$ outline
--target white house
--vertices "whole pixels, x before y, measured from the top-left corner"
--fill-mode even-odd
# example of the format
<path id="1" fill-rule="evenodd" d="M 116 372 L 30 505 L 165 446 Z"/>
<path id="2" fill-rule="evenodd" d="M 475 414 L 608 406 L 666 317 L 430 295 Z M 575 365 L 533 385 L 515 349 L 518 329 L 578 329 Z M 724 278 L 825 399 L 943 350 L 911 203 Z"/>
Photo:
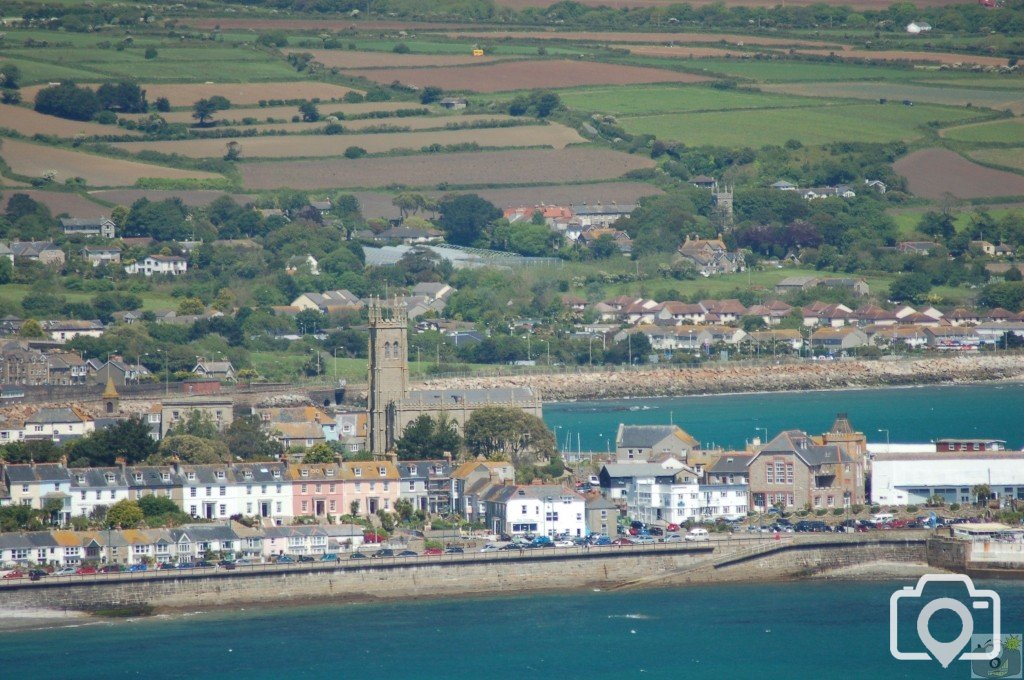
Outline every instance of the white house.
<path id="1" fill-rule="evenodd" d="M 496 533 L 515 535 L 533 534 L 547 536 L 567 535 L 574 537 L 586 536 L 585 503 L 583 496 L 572 490 L 557 485 L 496 485 L 484 497 L 487 526 Z"/>
<path id="2" fill-rule="evenodd" d="M 968 503 L 976 500 L 971 490 L 977 485 L 986 485 L 1001 499 L 1011 498 L 1024 500 L 1024 452 L 999 451 L 957 452 L 936 451 L 932 452 L 882 452 L 876 454 L 872 463 L 871 500 L 874 504 L 896 506 L 925 503 L 932 495 L 942 496 L 947 503 Z"/>
<path id="3" fill-rule="evenodd" d="M 692 468 L 684 467 L 678 470 L 662 470 L 665 474 L 645 470 L 632 478 L 632 482 L 627 488 L 627 513 L 633 519 L 645 522 L 660 522 L 680 524 L 689 520 L 701 520 L 703 508 L 697 474 Z M 639 465 L 635 467 L 651 468 L 650 465 Z"/>
<path id="4" fill-rule="evenodd" d="M 47 439 L 58 442 L 63 440 L 81 437 L 95 430 L 95 423 L 92 418 L 76 407 L 67 408 L 41 408 L 25 420 L 24 439 L 29 440 L 36 440 Z"/>
<path id="5" fill-rule="evenodd" d="M 71 476 L 71 507 L 72 516 L 90 516 L 100 506 L 107 508 L 121 500 L 128 500 L 130 496 L 129 487 L 124 468 L 118 467 L 106 467 L 104 468 L 73 468 L 68 470 Z"/>
<path id="6" fill-rule="evenodd" d="M 906 27 L 906 32 L 915 35 L 932 30 L 932 26 L 926 22 L 920 21 L 911 21 Z"/>
<path id="7" fill-rule="evenodd" d="M 701 518 L 706 520 L 723 519 L 740 519 L 745 518 L 748 511 L 748 495 L 749 487 L 745 484 L 700 484 L 698 492 Z"/>
<path id="8" fill-rule="evenodd" d="M 155 274 L 176 276 L 187 272 L 188 263 L 186 258 L 179 256 L 151 255 L 141 261 L 137 261 L 125 267 L 126 274 L 142 274 L 148 277 Z"/>
<path id="9" fill-rule="evenodd" d="M 185 465 L 175 466 L 175 472 L 182 479 L 183 485 L 179 504 L 185 512 L 195 517 L 222 520 L 237 515 L 268 518 L 280 523 L 292 516 L 293 497 L 292 484 L 286 473 L 284 463 L 240 463 L 232 465 Z"/>

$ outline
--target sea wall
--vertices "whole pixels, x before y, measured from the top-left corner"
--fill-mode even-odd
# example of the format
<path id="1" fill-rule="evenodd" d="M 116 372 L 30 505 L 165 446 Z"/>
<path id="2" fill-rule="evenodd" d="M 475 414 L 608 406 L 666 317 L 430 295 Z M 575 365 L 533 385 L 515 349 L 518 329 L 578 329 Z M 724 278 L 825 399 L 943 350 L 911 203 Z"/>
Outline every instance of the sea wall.
<path id="1" fill-rule="evenodd" d="M 316 601 L 358 601 L 422 597 L 452 597 L 470 595 L 598 587 L 608 589 L 722 581 L 780 580 L 818 575 L 834 568 L 877 562 L 924 562 L 924 538 L 865 540 L 851 536 L 848 540 L 749 544 L 721 541 L 698 545 L 659 545 L 653 548 L 600 549 L 558 552 L 544 550 L 522 556 L 505 554 L 466 555 L 457 559 L 372 561 L 245 571 L 210 571 L 184 574 L 155 572 L 114 576 L 6 584 L 0 590 L 0 608 L 92 611 L 146 605 L 160 610 Z"/>
<path id="2" fill-rule="evenodd" d="M 564 373 L 435 379 L 419 383 L 425 389 L 447 389 L 529 387 L 536 389 L 545 401 L 626 397 L 673 396 L 677 395 L 921 385 L 954 382 L 974 382 L 1005 379 L 1024 380 L 1024 354 L 998 355 L 976 354 L 906 360 L 790 361 L 777 364 L 762 362 L 748 365 L 739 363 L 709 364 L 700 367 L 632 369 L 576 372 L 568 367 Z"/>

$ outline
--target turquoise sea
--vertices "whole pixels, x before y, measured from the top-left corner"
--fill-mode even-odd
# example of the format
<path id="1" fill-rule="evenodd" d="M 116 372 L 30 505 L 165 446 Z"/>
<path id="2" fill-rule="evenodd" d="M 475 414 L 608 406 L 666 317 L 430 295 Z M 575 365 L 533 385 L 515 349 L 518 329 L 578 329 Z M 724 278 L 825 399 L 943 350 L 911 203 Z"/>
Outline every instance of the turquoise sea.
<path id="1" fill-rule="evenodd" d="M 238 678 L 278 680 L 285 678 L 633 678 L 786 679 L 971 678 L 968 662 L 956 661 L 945 671 L 934 661 L 896 661 L 889 655 L 888 620 L 889 595 L 904 582 L 815 582 L 697 587 L 621 592 L 583 592 L 505 597 L 218 612 L 0 635 L 0 678 Z M 1019 632 L 1024 622 L 1024 585 L 1002 582 L 992 584 L 1002 595 L 1004 631 Z M 951 622 L 936 613 L 933 630 L 936 639 L 953 639 Z M 900 636 L 912 635 L 914 620 L 900 621 Z"/>
<path id="2" fill-rule="evenodd" d="M 918 443 L 949 437 L 989 437 L 1007 440 L 1008 448 L 1024 448 L 1024 382 L 974 385 L 748 394 L 633 399 L 544 404 L 544 419 L 555 432 L 562 450 L 613 451 L 617 424 L 677 424 L 707 446 L 712 444 L 742 449 L 746 441 L 763 436 L 766 427 L 770 438 L 783 429 L 798 428 L 817 435 L 828 430 L 838 412 L 847 412 L 854 428 L 866 434 L 870 442 L 886 442 L 886 433 L 878 430 L 887 428 L 891 442 Z"/>

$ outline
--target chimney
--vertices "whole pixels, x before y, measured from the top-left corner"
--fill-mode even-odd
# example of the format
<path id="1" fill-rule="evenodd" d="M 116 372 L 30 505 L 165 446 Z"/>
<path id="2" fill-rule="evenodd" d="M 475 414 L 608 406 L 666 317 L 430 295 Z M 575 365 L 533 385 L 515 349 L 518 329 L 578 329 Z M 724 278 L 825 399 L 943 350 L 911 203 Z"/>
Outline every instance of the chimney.
<path id="1" fill-rule="evenodd" d="M 126 466 L 126 458 L 122 457 L 117 457 L 115 460 L 115 464 L 120 467 L 123 473 Z"/>

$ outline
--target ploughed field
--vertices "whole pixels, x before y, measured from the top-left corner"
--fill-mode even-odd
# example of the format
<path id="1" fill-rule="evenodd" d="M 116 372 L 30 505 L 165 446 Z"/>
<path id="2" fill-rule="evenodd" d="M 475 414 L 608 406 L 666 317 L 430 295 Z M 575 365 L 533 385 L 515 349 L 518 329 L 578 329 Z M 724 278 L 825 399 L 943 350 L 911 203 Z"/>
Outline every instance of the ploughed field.
<path id="1" fill-rule="evenodd" d="M 437 144 L 444 146 L 472 143 L 485 147 L 510 147 L 547 146 L 561 149 L 568 145 L 585 141 L 575 130 L 559 124 L 549 124 L 496 128 L 484 128 L 387 133 L 324 135 L 289 135 L 248 137 L 225 139 L 204 139 L 165 141 L 150 141 L 118 143 L 113 146 L 133 152 L 146 150 L 169 154 L 173 153 L 196 158 L 219 157 L 225 155 L 227 142 L 236 144 L 242 158 L 290 158 L 342 156 L 347 148 L 354 146 L 359 147 L 370 153 L 385 153 L 400 149 L 418 150 L 425 146 Z"/>
<path id="2" fill-rule="evenodd" d="M 53 179 L 57 184 L 76 177 L 82 177 L 90 186 L 132 186 L 138 179 L 149 178 L 176 180 L 199 179 L 217 180 L 222 179 L 221 175 L 202 171 L 177 169 L 128 160 L 105 157 L 92 154 L 36 144 L 7 138 L 0 147 L 0 155 L 15 173 L 32 177 L 41 177 L 50 172 L 55 172 Z"/>
<path id="3" fill-rule="evenodd" d="M 404 54 L 388 52 L 318 49 L 296 49 L 287 51 L 287 53 L 311 53 L 314 59 L 325 66 L 346 69 L 438 67 L 463 65 L 492 62 L 498 59 L 510 57 L 488 56 L 475 57 L 470 54 L 461 55 L 435 54 Z"/>
<path id="4" fill-rule="evenodd" d="M 667 7 L 678 4 L 678 0 L 578 0 L 581 5 L 602 6 L 618 9 L 623 8 Z M 555 0 L 495 0 L 495 4 L 501 7 L 507 7 L 518 10 L 529 8 L 544 8 L 555 4 Z M 845 4 L 853 8 L 879 10 L 888 8 L 892 3 L 888 0 L 848 0 Z M 776 7 L 779 3 L 775 0 L 724 0 L 723 5 L 731 7 L 735 6 L 746 7 Z M 958 0 L 921 0 L 913 4 L 917 6 L 946 6 L 958 3 Z M 787 4 L 800 6 L 821 4 L 819 0 L 792 0 Z M 691 0 L 688 4 L 695 6 L 710 5 L 720 0 Z"/>
<path id="5" fill-rule="evenodd" d="M 960 106 L 972 105 L 1000 110 L 1009 109 L 1018 114 L 1024 112 L 1024 89 L 1016 91 L 1005 89 L 985 89 L 973 87 L 968 83 L 955 87 L 949 87 L 950 83 L 936 84 L 924 84 L 877 82 L 813 82 L 809 83 L 770 84 L 761 86 L 763 91 L 809 96 L 868 99 L 886 99 L 896 102 L 909 100 L 915 103 L 927 103 Z"/>
<path id="6" fill-rule="evenodd" d="M 103 125 L 96 123 L 70 120 L 39 113 L 27 107 L 0 104 L 0 128 L 9 128 L 23 135 L 29 136 L 40 134 L 66 138 L 72 138 L 78 135 L 95 136 L 111 135 L 115 136 L 134 135 L 136 134 L 114 125 Z"/>
<path id="7" fill-rule="evenodd" d="M 894 165 L 895 170 L 906 178 L 911 192 L 920 197 L 938 199 L 947 193 L 959 198 L 976 198 L 1024 195 L 1024 176 L 981 166 L 949 150 L 932 148 L 914 152 L 898 160 Z"/>
<path id="8" fill-rule="evenodd" d="M 298 189 L 342 188 L 369 188 L 400 184 L 410 187 L 434 187 L 441 183 L 458 186 L 517 184 L 560 184 L 618 178 L 628 171 L 651 167 L 655 164 L 650 158 L 603 149 L 571 147 L 563 150 L 518 150 L 471 152 L 376 158 L 241 163 L 239 167 L 245 188 L 259 190 L 287 187 Z"/>

